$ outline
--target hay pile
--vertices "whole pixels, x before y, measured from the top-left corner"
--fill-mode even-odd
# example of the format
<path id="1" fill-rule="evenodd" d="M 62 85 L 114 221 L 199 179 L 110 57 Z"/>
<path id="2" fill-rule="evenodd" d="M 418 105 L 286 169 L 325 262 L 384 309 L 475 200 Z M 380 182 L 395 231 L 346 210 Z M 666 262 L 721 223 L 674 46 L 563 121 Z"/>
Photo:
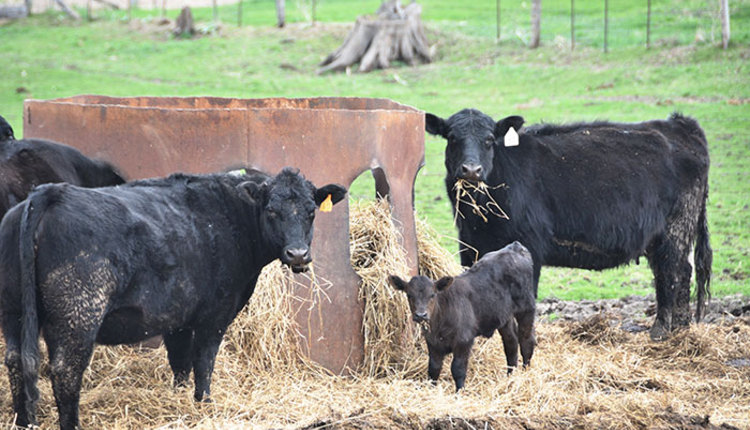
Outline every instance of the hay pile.
<path id="1" fill-rule="evenodd" d="M 82 390 L 81 417 L 84 428 L 130 429 L 137 428 L 181 429 L 312 428 L 542 428 L 604 428 L 627 429 L 660 428 L 708 428 L 720 424 L 750 429 L 750 367 L 732 366 L 750 357 L 750 323 L 737 321 L 732 325 L 694 325 L 662 343 L 651 342 L 646 333 L 620 333 L 602 316 L 590 321 L 538 325 L 538 346 L 530 369 L 505 376 L 504 357 L 500 336 L 475 344 L 465 390 L 455 395 L 447 362 L 436 388 L 426 381 L 427 358 L 422 343 L 408 318 L 405 299 L 391 290 L 384 278 L 391 272 L 405 276 L 403 257 L 393 249 L 398 240 L 385 208 L 379 205 L 355 205 L 352 209 L 352 258 L 363 281 L 362 296 L 366 303 L 367 364 L 356 377 L 335 377 L 301 357 L 294 341 L 292 318 L 285 314 L 290 286 L 283 270 L 275 263 L 266 268 L 250 304 L 232 325 L 218 355 L 212 386 L 214 403 L 198 405 L 192 401 L 192 387 L 173 390 L 165 349 L 139 350 L 129 347 L 97 347 Z M 461 271 L 452 258 L 419 223 L 421 270 L 432 278 Z M 56 428 L 57 418 L 48 377 L 40 381 L 42 396 L 39 406 L 42 428 Z M 0 378 L 0 428 L 8 427 L 13 419 L 7 377 Z"/>

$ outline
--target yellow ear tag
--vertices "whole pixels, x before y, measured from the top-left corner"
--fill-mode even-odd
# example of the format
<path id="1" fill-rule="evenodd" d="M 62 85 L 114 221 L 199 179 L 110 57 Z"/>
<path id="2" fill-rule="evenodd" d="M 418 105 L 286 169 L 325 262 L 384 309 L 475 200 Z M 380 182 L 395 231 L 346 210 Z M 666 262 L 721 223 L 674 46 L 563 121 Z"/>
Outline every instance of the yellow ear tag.
<path id="1" fill-rule="evenodd" d="M 328 194 L 324 201 L 320 204 L 320 211 L 323 212 L 330 212 L 332 209 L 333 204 L 332 201 L 332 195 Z"/>

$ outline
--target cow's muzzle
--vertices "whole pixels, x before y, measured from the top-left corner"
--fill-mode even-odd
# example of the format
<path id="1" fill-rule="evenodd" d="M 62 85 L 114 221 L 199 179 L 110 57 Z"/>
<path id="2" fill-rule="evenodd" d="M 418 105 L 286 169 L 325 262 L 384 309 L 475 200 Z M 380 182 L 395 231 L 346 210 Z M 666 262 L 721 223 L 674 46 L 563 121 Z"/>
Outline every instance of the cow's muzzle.
<path id="1" fill-rule="evenodd" d="M 418 313 L 414 313 L 413 316 L 413 320 L 418 323 L 425 322 L 429 320 L 428 314 L 425 312 L 420 312 Z"/>
<path id="2" fill-rule="evenodd" d="M 472 182 L 479 182 L 484 180 L 483 173 L 483 168 L 480 164 L 472 163 L 465 163 L 460 166 L 459 178 Z"/>
<path id="3" fill-rule="evenodd" d="M 308 270 L 309 264 L 312 260 L 309 250 L 309 248 L 291 247 L 286 247 L 283 251 L 281 261 L 292 269 L 293 273 L 300 273 Z"/>

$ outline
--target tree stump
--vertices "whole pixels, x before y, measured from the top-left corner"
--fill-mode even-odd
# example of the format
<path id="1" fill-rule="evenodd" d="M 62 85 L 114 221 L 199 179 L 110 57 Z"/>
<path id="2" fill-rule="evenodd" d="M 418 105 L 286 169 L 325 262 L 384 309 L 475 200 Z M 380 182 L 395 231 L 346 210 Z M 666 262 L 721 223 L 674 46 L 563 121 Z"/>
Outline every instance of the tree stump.
<path id="1" fill-rule="evenodd" d="M 421 21 L 421 6 L 414 2 L 405 7 L 401 5 L 400 0 L 391 0 L 381 4 L 375 18 L 364 16 L 357 19 L 354 27 L 341 46 L 321 63 L 317 74 L 333 71 L 343 70 L 355 63 L 360 61 L 359 72 L 368 72 L 376 68 L 389 68 L 391 61 L 400 60 L 410 65 L 415 65 L 418 59 L 424 62 L 431 62 L 430 50 L 424 34 L 424 30 Z"/>
<path id="2" fill-rule="evenodd" d="M 178 37 L 192 37 L 195 33 L 194 25 L 193 20 L 191 9 L 186 6 L 182 8 L 181 12 L 176 20 L 175 27 L 173 31 L 173 34 Z"/>

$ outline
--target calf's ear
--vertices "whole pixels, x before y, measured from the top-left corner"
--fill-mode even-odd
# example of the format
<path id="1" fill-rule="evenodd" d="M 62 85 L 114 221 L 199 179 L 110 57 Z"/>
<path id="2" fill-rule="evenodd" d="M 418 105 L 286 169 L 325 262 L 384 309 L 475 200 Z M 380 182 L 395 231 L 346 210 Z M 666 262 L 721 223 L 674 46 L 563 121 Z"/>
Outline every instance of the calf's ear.
<path id="1" fill-rule="evenodd" d="M 404 280 L 397 276 L 393 275 L 392 275 L 388 277 L 388 281 L 392 287 L 393 286 L 396 290 L 406 291 L 407 284 Z"/>
<path id="2" fill-rule="evenodd" d="M 259 183 L 252 181 L 245 181 L 236 186 L 239 191 L 241 196 L 243 196 L 252 203 L 261 202 L 263 196 L 267 189 L 268 185 L 267 182 Z"/>
<path id="3" fill-rule="evenodd" d="M 436 281 L 434 285 L 437 291 L 442 291 L 446 289 L 451 286 L 455 278 L 448 276 L 447 277 L 443 277 Z"/>
<path id="4" fill-rule="evenodd" d="M 500 120 L 496 124 L 494 133 L 497 139 L 503 138 L 511 127 L 516 131 L 520 130 L 523 125 L 525 121 L 522 116 L 510 116 Z"/>
<path id="5" fill-rule="evenodd" d="M 328 197 L 330 195 L 332 204 L 336 204 L 344 198 L 347 192 L 345 188 L 339 185 L 335 184 L 329 184 L 315 190 L 314 194 L 314 198 L 316 206 L 320 206 Z"/>
<path id="6" fill-rule="evenodd" d="M 428 133 L 441 136 L 447 139 L 448 130 L 444 119 L 430 113 L 425 113 L 425 128 Z"/>

